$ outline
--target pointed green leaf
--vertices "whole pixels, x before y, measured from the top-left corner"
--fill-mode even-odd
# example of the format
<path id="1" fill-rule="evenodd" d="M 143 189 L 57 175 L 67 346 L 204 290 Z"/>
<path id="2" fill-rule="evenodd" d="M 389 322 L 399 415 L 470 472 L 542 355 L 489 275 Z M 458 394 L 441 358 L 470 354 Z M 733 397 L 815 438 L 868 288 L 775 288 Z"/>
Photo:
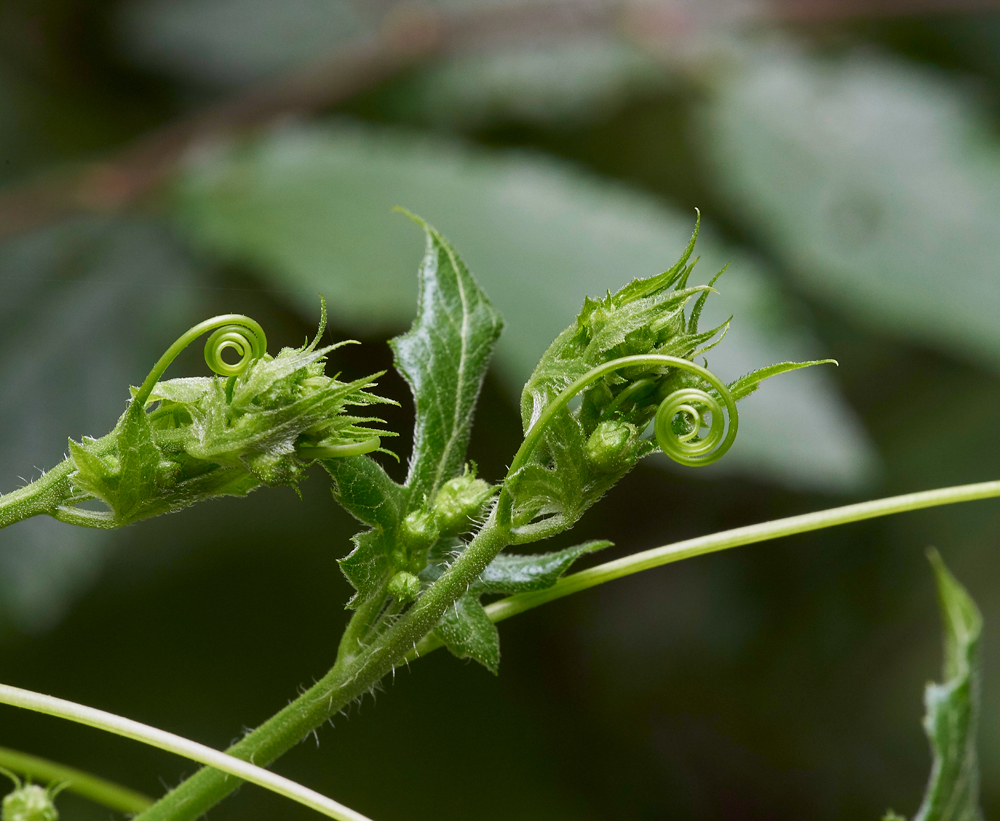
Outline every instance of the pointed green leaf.
<path id="1" fill-rule="evenodd" d="M 357 592 L 347 606 L 354 608 L 368 598 L 378 595 L 395 569 L 392 558 L 395 539 L 387 535 L 396 533 L 397 526 L 405 512 L 406 490 L 393 482 L 379 465 L 367 456 L 355 456 L 322 461 L 333 481 L 332 492 L 337 501 L 359 521 L 371 525 L 373 529 L 354 536 L 355 549 L 345 558 L 339 561 L 340 567 Z"/>
<path id="2" fill-rule="evenodd" d="M 923 803 L 914 821 L 983 821 L 979 802 L 979 774 L 976 750 L 976 735 L 980 698 L 979 644 L 982 619 L 976 604 L 947 568 L 937 552 L 932 550 L 928 553 L 936 576 L 944 629 L 944 682 L 928 684 L 925 693 L 926 714 L 924 725 L 930 741 L 934 758 L 930 779 Z"/>
<path id="3" fill-rule="evenodd" d="M 378 593 L 393 571 L 393 565 L 391 559 L 392 543 L 381 530 L 369 530 L 351 537 L 356 547 L 350 554 L 339 562 L 342 571 L 352 585 L 359 592 L 348 603 L 347 607 L 356 608 L 363 601 Z"/>
<path id="4" fill-rule="evenodd" d="M 72 479 L 78 488 L 104 501 L 111 509 L 111 513 L 106 515 L 116 525 L 125 524 L 134 519 L 144 507 L 157 504 L 157 471 L 160 461 L 160 452 L 154 442 L 149 420 L 141 407 L 132 402 L 120 419 L 112 434 L 117 460 L 103 458 L 96 450 L 97 440 L 83 440 L 80 444 L 70 441 L 69 447 L 76 469 Z"/>
<path id="5" fill-rule="evenodd" d="M 783 362 L 753 371 L 729 384 L 728 387 L 733 397 L 737 401 L 753 393 L 763 381 L 774 376 L 799 369 L 821 364 L 838 364 L 835 360 L 828 359 L 802 362 Z"/>
<path id="6" fill-rule="evenodd" d="M 117 437 L 117 445 L 121 468 L 117 499 L 113 507 L 117 518 L 125 522 L 144 505 L 153 499 L 156 494 L 156 473 L 160 458 L 159 450 L 154 443 L 149 422 L 143 407 L 133 402 L 129 406 L 122 418 Z"/>
<path id="7" fill-rule="evenodd" d="M 433 495 L 444 482 L 460 473 L 464 464 L 474 407 L 496 342 L 502 329 L 502 318 L 473 279 L 453 248 L 437 231 L 418 218 L 410 216 L 425 229 L 427 240 L 426 253 L 419 272 L 420 279 L 417 316 L 410 330 L 391 342 L 397 368 L 411 386 L 417 411 L 413 453 L 406 484 L 414 493 L 414 498 Z"/>
<path id="8" fill-rule="evenodd" d="M 80 443 L 74 442 L 71 438 L 68 443 L 69 453 L 77 470 L 72 475 L 72 481 L 79 489 L 100 499 L 111 507 L 113 490 L 108 486 L 108 479 L 114 475 L 114 470 L 98 455 L 92 449 L 97 440 L 84 438 Z"/>
<path id="9" fill-rule="evenodd" d="M 603 549 L 612 545 L 611 541 L 589 541 L 566 549 L 545 554 L 525 555 L 499 554 L 486 568 L 472 587 L 472 593 L 511 594 L 541 590 L 552 586 L 580 556 Z"/>
<path id="10" fill-rule="evenodd" d="M 375 461 L 365 455 L 323 460 L 322 464 L 333 480 L 332 492 L 339 504 L 360 521 L 373 527 L 388 528 L 394 527 L 401 517 L 405 501 L 403 488 L 396 484 Z"/>
<path id="11" fill-rule="evenodd" d="M 460 658 L 471 658 L 482 664 L 495 674 L 498 670 L 500 656 L 498 631 L 475 595 L 467 594 L 460 598 L 446 611 L 434 632 L 454 655 Z"/>

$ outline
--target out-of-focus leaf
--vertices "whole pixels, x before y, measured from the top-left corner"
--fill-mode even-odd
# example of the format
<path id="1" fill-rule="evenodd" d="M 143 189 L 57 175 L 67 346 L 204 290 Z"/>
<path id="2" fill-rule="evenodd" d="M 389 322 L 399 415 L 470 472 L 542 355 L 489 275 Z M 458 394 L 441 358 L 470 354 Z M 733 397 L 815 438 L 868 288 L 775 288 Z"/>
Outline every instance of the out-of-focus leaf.
<path id="1" fill-rule="evenodd" d="M 506 120 L 552 124 L 593 120 L 608 112 L 625 98 L 668 86 L 674 76 L 645 51 L 619 41 L 593 37 L 542 46 L 535 44 L 477 54 L 461 54 L 419 73 L 397 87 L 382 102 L 382 109 L 405 121 L 468 129 Z"/>
<path id="2" fill-rule="evenodd" d="M 335 49 L 339 43 L 370 31 L 372 21 L 366 21 L 355 4 L 341 0 L 285 0 L 281 4 L 260 0 L 141 0 L 120 5 L 116 26 L 120 48 L 138 63 L 202 87 L 229 87 L 243 84 L 286 69 Z"/>
<path id="3" fill-rule="evenodd" d="M 499 120 L 564 123 L 599 117 L 624 98 L 669 85 L 673 75 L 647 51 L 608 36 L 578 34 L 552 43 L 499 43 L 488 51 L 466 50 L 440 60 L 392 86 L 379 100 L 380 109 L 397 120 L 472 129 Z M 228 87 L 252 82 L 331 52 L 357 38 L 376 35 L 386 8 L 336 0 L 287 0 L 279 5 L 261 0 L 138 0 L 119 5 L 116 29 L 121 50 L 139 64 L 197 86 Z M 457 15 L 497 6 L 496 0 L 452 0 L 443 4 L 429 3 L 424 10 L 432 13 L 439 4 L 443 14 Z M 519 0 L 518 7 L 531 5 Z"/>
<path id="4" fill-rule="evenodd" d="M 397 370 L 403 375 L 413 392 L 416 414 L 413 449 L 406 484 L 415 497 L 433 498 L 443 483 L 459 474 L 464 464 L 475 406 L 495 345 L 503 326 L 502 319 L 471 275 L 453 247 L 436 230 L 417 218 L 425 231 L 427 246 L 419 274 L 419 293 L 417 315 L 409 331 L 391 341 Z"/>
<path id="5" fill-rule="evenodd" d="M 923 723 L 931 744 L 933 756 L 932 770 L 923 802 L 913 821 L 982 821 L 983 816 L 979 804 L 979 770 L 976 751 L 976 735 L 980 701 L 979 643 L 982 626 L 982 618 L 976 605 L 967 592 L 949 571 L 938 553 L 932 550 L 929 554 L 936 578 L 944 629 L 944 646 L 943 683 L 927 685 L 925 692 L 926 715 Z M 888 818 L 900 818 L 890 811 Z"/>
<path id="6" fill-rule="evenodd" d="M 420 213 L 445 230 L 508 323 L 496 350 L 500 373 L 514 397 L 553 338 L 573 320 L 585 295 L 599 295 L 669 266 L 688 242 L 694 215 L 679 214 L 649 197 L 594 177 L 567 165 L 524 154 L 487 152 L 454 144 L 347 125 L 283 130 L 252 144 L 218 152 L 194 165 L 178 187 L 177 215 L 194 243 L 225 258 L 249 262 L 276 283 L 301 293 L 301 309 L 313 310 L 317 290 L 329 297 L 331 314 L 346 329 L 396 328 L 410 321 L 416 296 L 411 267 L 419 251 L 404 220 L 390 212 L 397 203 Z M 746 401 L 739 442 L 720 464 L 723 470 L 750 470 L 801 485 L 839 489 L 856 486 L 870 476 L 874 460 L 866 437 L 838 395 L 829 375 L 815 369 L 778 380 Z M 718 285 L 724 296 L 707 301 L 705 327 L 737 315 L 728 339 L 710 354 L 711 367 L 730 380 L 772 361 L 814 358 L 820 352 L 784 299 L 747 255 L 724 247 L 707 227 L 702 233 L 700 270 L 706 280 L 727 262 L 733 263 Z"/>
<path id="7" fill-rule="evenodd" d="M 113 428 L 129 397 L 128 385 L 139 383 L 159 354 L 164 341 L 193 320 L 189 287 L 196 274 L 186 254 L 162 226 L 136 221 L 81 220 L 49 228 L 0 246 L 0 431 L 0 489 L 5 493 L 64 458 L 68 436 L 80 441 L 83 435 L 102 435 Z M 73 597 L 92 581 L 111 537 L 106 533 L 65 525 L 41 516 L 0 531 L 0 620 L 27 629 L 41 629 L 57 620 Z"/>
<path id="8" fill-rule="evenodd" d="M 703 131 L 720 189 L 771 244 L 772 249 L 809 288 L 874 325 L 1000 365 L 1000 326 L 995 319 L 1000 300 L 1000 277 L 995 276 L 1000 250 L 1000 152 L 969 92 L 956 80 L 886 57 L 863 53 L 843 59 L 816 59 L 787 47 L 772 47 L 749 55 L 741 70 L 724 82 L 706 112 Z"/>

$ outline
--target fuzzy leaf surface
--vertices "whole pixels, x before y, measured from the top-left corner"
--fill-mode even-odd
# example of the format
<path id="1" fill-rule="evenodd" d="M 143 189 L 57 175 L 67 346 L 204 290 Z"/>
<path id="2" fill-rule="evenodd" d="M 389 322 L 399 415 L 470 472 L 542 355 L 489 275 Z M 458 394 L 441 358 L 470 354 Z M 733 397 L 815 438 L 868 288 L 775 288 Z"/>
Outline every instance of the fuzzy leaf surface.
<path id="1" fill-rule="evenodd" d="M 417 410 L 413 451 L 406 483 L 416 498 L 433 495 L 444 482 L 460 473 L 464 464 L 474 408 L 495 345 L 503 326 L 501 317 L 472 277 L 452 246 L 433 228 L 418 218 L 410 217 L 425 229 L 427 240 L 425 256 L 419 271 L 419 291 L 417 316 L 410 330 L 390 343 L 394 351 L 396 367 L 410 385 Z"/>
<path id="2" fill-rule="evenodd" d="M 354 456 L 343 458 L 323 460 L 323 465 L 333 480 L 332 492 L 339 504 L 360 521 L 373 527 L 386 528 L 394 527 L 400 519 L 405 502 L 403 488 L 396 484 L 375 461 L 366 456 Z"/>
<path id="3" fill-rule="evenodd" d="M 379 593 L 393 570 L 391 555 L 394 542 L 382 529 L 372 529 L 358 534 L 351 538 L 356 546 L 351 553 L 339 562 L 342 571 L 352 585 L 358 592 L 348 603 L 348 607 L 355 608 L 365 600 Z"/>
<path id="4" fill-rule="evenodd" d="M 540 590 L 551 587 L 579 557 L 612 545 L 610 541 L 589 541 L 569 548 L 544 554 L 526 555 L 508 555 L 501 553 L 487 567 L 466 593 L 444 615 L 433 633 L 457 658 L 473 658 L 493 672 L 497 674 L 499 662 L 499 634 L 479 600 L 483 594 L 508 594 Z M 446 562 L 458 555 L 462 548 L 460 544 L 442 545 L 435 562 L 431 563 L 421 575 L 425 583 L 433 583 L 444 571 Z"/>
<path id="5" fill-rule="evenodd" d="M 352 539 L 356 548 L 347 556 L 339 561 L 342 571 L 358 593 L 348 605 L 355 608 L 363 601 L 380 593 L 394 569 L 391 556 L 394 545 L 393 535 L 404 513 L 406 502 L 406 490 L 390 479 L 381 466 L 366 455 L 325 460 L 323 464 L 333 480 L 332 492 L 337 502 L 361 522 L 370 525 L 372 529 L 356 535 Z"/>
<path id="6" fill-rule="evenodd" d="M 160 454 L 154 442 L 149 421 L 142 407 L 132 402 L 123 417 L 117 441 L 121 464 L 121 477 L 114 512 L 125 521 L 156 493 L 157 479 L 156 475 Z"/>
<path id="7" fill-rule="evenodd" d="M 576 560 L 582 556 L 612 546 L 612 541 L 590 541 L 558 551 L 533 555 L 499 554 L 486 568 L 472 587 L 472 591 L 478 593 L 510 594 L 537 591 L 553 586 L 556 582 Z"/>
<path id="8" fill-rule="evenodd" d="M 470 593 L 462 596 L 446 611 L 434 632 L 454 655 L 460 658 L 471 658 L 479 662 L 496 675 L 498 671 L 500 656 L 498 631 L 476 596 Z"/>

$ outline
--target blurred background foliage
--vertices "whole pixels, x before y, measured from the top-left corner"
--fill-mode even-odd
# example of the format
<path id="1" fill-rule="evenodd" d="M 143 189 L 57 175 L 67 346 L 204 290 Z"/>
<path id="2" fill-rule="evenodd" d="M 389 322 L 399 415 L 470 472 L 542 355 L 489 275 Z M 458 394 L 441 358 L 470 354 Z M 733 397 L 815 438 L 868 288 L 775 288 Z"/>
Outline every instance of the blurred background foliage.
<path id="1" fill-rule="evenodd" d="M 299 344 L 316 324 L 320 292 L 331 302 L 332 334 L 366 343 L 339 351 L 334 365 L 351 377 L 392 366 L 385 340 L 411 321 L 423 239 L 391 206 L 416 210 L 453 241 L 508 322 L 477 418 L 471 454 L 488 478 L 499 479 L 518 442 L 517 391 L 548 342 L 571 321 L 583 299 L 671 265 L 702 208 L 701 282 L 731 262 L 709 305 L 716 323 L 736 315 L 730 336 L 709 358 L 723 379 L 776 360 L 831 356 L 841 362 L 771 382 L 743 406 L 740 440 L 722 463 L 695 473 L 654 457 L 586 517 L 572 538 L 613 538 L 618 555 L 694 535 L 876 496 L 996 478 L 1000 352 L 1000 231 L 1000 15 L 983 3 L 712 0 L 634 3 L 447 0 L 423 4 L 337 0 L 3 0 L 0 21 L 0 489 L 6 491 L 62 458 L 67 436 L 105 434 L 159 353 L 188 325 L 217 312 L 247 312 L 262 321 L 274 346 Z M 1000 814 L 1000 569 L 993 502 L 873 522 L 683 563 L 588 592 L 504 623 L 500 678 L 440 654 L 399 673 L 391 687 L 297 749 L 275 767 L 381 821 L 396 819 L 876 819 L 886 807 L 915 811 L 931 760 L 920 725 L 922 686 L 940 667 L 934 591 L 922 550 L 934 543 L 984 610 L 983 806 L 988 818 Z M 263 490 L 106 535 L 35 519 L 0 533 L 0 679 L 125 714 L 221 748 L 330 666 L 349 590 L 336 565 L 354 528 L 315 474 L 295 493 Z M 0 743 L 85 768 L 155 795 L 193 768 L 189 763 L 79 727 L 4 709 Z M 309 813 L 252 788 L 214 810 L 213 819 L 306 818 Z M 412 411 L 403 381 L 390 372 L 379 387 L 402 404 L 388 413 L 405 464 Z M 107 812 L 65 796 L 66 819 L 107 819 Z M 193 353 L 172 366 L 174 376 L 204 370 Z"/>

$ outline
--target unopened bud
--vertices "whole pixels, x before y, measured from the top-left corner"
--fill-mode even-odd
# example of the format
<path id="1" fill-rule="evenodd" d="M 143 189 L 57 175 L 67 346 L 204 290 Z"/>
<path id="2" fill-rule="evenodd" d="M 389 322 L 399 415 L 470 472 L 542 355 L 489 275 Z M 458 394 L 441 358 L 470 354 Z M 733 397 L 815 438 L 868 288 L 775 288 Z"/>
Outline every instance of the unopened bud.
<path id="1" fill-rule="evenodd" d="M 400 527 L 400 543 L 411 553 L 426 552 L 437 540 L 439 536 L 439 529 L 435 521 L 434 515 L 428 510 L 416 510 L 408 514 L 402 521 Z"/>
<path id="2" fill-rule="evenodd" d="M 31 784 L 25 784 L 6 796 L 2 803 L 2 821 L 58 821 L 59 814 L 54 804 L 52 794 L 42 786 Z"/>
<path id="3" fill-rule="evenodd" d="M 404 571 L 399 571 L 391 579 L 388 586 L 388 592 L 393 598 L 402 603 L 407 603 L 416 600 L 419 595 L 420 589 L 420 581 L 414 574 Z"/>
<path id="4" fill-rule="evenodd" d="M 436 496 L 433 507 L 436 522 L 441 532 L 447 535 L 455 535 L 463 531 L 468 525 L 470 518 L 478 514 L 484 505 L 492 495 L 493 490 L 489 484 L 483 480 L 475 478 L 473 474 L 467 473 L 462 476 L 450 480 L 444 484 Z"/>
<path id="5" fill-rule="evenodd" d="M 630 423 L 618 420 L 606 420 L 599 423 L 587 442 L 586 450 L 587 459 L 593 468 L 602 473 L 613 473 L 627 467 L 634 454 L 634 444 L 638 434 L 637 428 Z"/>

